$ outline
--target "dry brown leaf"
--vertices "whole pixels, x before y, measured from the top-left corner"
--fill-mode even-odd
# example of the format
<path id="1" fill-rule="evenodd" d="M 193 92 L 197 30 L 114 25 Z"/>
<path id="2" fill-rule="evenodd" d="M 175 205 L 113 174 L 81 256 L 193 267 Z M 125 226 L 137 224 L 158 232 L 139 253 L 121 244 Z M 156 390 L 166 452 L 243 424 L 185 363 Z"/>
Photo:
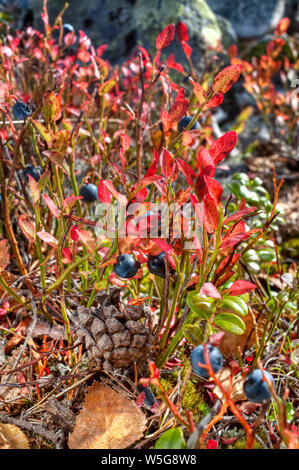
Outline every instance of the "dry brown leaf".
<path id="1" fill-rule="evenodd" d="M 68 442 L 69 447 L 73 449 L 125 449 L 141 438 L 146 427 L 146 418 L 133 401 L 129 400 L 109 387 L 95 381 L 85 398 L 82 409 L 77 417 L 75 427 L 73 432 L 70 436 Z"/>
<path id="2" fill-rule="evenodd" d="M 0 450 L 7 449 L 30 449 L 29 444 L 26 435 L 16 426 L 12 424 L 6 424 L 0 423 Z"/>
<path id="3" fill-rule="evenodd" d="M 240 374 L 233 377 L 232 391 L 231 395 L 231 399 L 236 402 L 246 399 L 243 390 L 243 385 L 245 378 Z M 218 379 L 222 385 L 227 391 L 229 390 L 230 380 L 229 378 L 232 372 L 230 368 L 223 368 L 215 374 Z M 216 385 L 215 390 L 214 388 L 213 393 L 217 395 L 223 402 L 224 400 L 224 396 L 220 388 Z"/>

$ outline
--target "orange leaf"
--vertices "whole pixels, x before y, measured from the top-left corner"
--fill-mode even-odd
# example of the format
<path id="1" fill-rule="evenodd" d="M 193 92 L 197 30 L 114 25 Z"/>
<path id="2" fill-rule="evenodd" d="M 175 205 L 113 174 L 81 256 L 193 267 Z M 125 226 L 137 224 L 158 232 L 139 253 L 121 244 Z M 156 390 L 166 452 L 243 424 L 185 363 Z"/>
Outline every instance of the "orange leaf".
<path id="1" fill-rule="evenodd" d="M 234 83 L 238 80 L 242 71 L 242 65 L 238 64 L 239 65 L 231 65 L 225 68 L 218 73 L 213 82 L 212 88 L 214 92 L 218 92 L 225 93 L 230 90 L 230 89 Z"/>

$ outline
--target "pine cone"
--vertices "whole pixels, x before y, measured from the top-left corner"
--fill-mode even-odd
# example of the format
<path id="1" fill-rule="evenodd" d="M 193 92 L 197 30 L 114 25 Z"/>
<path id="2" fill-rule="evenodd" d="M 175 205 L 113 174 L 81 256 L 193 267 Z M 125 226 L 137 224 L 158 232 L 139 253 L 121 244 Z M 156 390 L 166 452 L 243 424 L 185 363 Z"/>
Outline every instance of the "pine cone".
<path id="1" fill-rule="evenodd" d="M 151 347 L 153 340 L 151 333 L 146 324 L 139 321 L 142 318 L 146 317 L 146 312 L 143 306 L 124 305 L 120 301 L 120 293 L 119 289 L 110 289 L 109 293 L 99 293 L 94 300 L 95 305 L 89 309 L 81 306 L 77 308 L 78 318 L 78 323 L 76 332 L 79 340 L 84 343 L 87 351 L 88 357 L 101 365 L 105 369 L 124 368 L 131 364 L 135 361 L 140 362 L 145 360 Z"/>

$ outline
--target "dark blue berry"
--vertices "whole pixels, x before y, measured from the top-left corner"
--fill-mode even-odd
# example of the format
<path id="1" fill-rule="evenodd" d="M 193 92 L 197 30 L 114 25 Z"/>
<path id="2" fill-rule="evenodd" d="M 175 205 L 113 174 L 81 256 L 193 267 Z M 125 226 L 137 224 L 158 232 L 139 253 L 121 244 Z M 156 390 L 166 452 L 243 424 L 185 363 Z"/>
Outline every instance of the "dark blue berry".
<path id="1" fill-rule="evenodd" d="M 193 118 L 190 116 L 185 116 L 179 121 L 178 126 L 178 130 L 180 133 L 186 128 Z M 195 122 L 191 128 L 190 130 L 194 130 L 199 129 L 199 125 L 197 121 L 195 121 Z"/>
<path id="2" fill-rule="evenodd" d="M 14 105 L 12 109 L 15 119 L 21 120 L 24 119 L 32 114 L 32 110 L 27 104 L 20 100 L 18 100 Z"/>
<path id="3" fill-rule="evenodd" d="M 206 364 L 204 356 L 204 345 L 201 344 L 194 349 L 191 353 L 191 364 L 193 372 L 202 377 L 208 379 L 209 375 L 208 370 L 204 368 L 199 366 L 197 363 Z M 211 345 L 212 344 L 207 344 L 207 348 L 212 369 L 215 373 L 222 368 L 223 362 L 223 358 L 221 353 L 218 348 Z"/>
<path id="4" fill-rule="evenodd" d="M 266 400 L 272 397 L 271 396 L 267 383 L 263 379 L 262 373 L 260 369 L 256 369 L 251 373 L 247 376 L 243 387 L 246 398 L 250 401 L 257 403 L 261 403 Z M 272 376 L 268 371 L 264 371 L 265 376 L 274 384 L 274 380 Z"/>
<path id="5" fill-rule="evenodd" d="M 137 273 L 140 267 L 140 264 L 132 255 L 128 254 L 123 254 L 118 256 L 117 261 L 117 262 L 114 266 L 114 272 L 121 278 L 125 279 L 134 277 Z"/>
<path id="6" fill-rule="evenodd" d="M 67 23 L 63 24 L 63 30 L 64 34 L 72 33 L 74 31 L 74 27 L 70 24 Z"/>
<path id="7" fill-rule="evenodd" d="M 148 408 L 152 408 L 154 406 L 156 402 L 156 398 L 155 396 L 149 387 L 145 387 L 142 385 L 138 385 L 138 387 L 137 388 L 139 393 L 145 392 L 144 393 L 144 405 L 148 407 Z"/>
<path id="8" fill-rule="evenodd" d="M 147 263 L 149 271 L 153 274 L 160 277 L 165 278 L 165 264 L 164 260 L 165 256 L 165 252 L 163 250 L 161 253 L 155 256 L 150 256 L 149 255 Z M 170 267 L 169 266 L 169 270 L 172 275 L 175 271 Z"/>
<path id="9" fill-rule="evenodd" d="M 90 183 L 88 184 L 84 184 L 81 188 L 79 194 L 79 195 L 83 197 L 84 202 L 90 203 L 98 200 L 97 187 L 95 184 Z"/>
<path id="10" fill-rule="evenodd" d="M 35 179 L 37 181 L 38 181 L 42 173 L 42 170 L 40 166 L 37 166 L 35 167 L 31 164 L 27 164 L 23 171 L 23 173 L 25 178 L 28 183 L 29 180 L 28 175 L 29 175 Z"/>

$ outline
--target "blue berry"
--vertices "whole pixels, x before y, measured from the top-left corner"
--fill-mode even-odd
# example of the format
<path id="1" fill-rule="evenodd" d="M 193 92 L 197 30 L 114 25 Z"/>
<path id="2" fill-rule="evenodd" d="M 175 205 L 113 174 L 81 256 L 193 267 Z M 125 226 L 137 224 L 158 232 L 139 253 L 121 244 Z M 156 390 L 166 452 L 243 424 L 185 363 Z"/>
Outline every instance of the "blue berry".
<path id="1" fill-rule="evenodd" d="M 38 181 L 42 173 L 42 170 L 40 166 L 37 166 L 35 167 L 31 164 L 29 164 L 24 168 L 23 173 L 27 182 L 29 181 L 28 175 L 29 175 L 35 179 L 37 181 Z"/>
<path id="2" fill-rule="evenodd" d="M 204 345 L 201 344 L 194 349 L 191 353 L 191 364 L 193 372 L 202 377 L 208 379 L 209 375 L 208 370 L 204 368 L 199 366 L 197 363 L 206 364 L 204 356 Z M 218 348 L 211 345 L 212 344 L 207 344 L 208 351 L 210 363 L 212 368 L 215 373 L 222 368 L 223 362 L 223 358 L 221 353 Z"/>
<path id="3" fill-rule="evenodd" d="M 74 27 L 70 24 L 66 23 L 64 24 L 63 25 L 63 30 L 64 34 L 66 34 L 70 33 L 74 31 Z"/>
<path id="4" fill-rule="evenodd" d="M 190 116 L 185 116 L 179 121 L 178 126 L 178 131 L 181 133 L 187 126 L 191 121 L 193 118 Z M 190 130 L 194 130 L 199 129 L 199 125 L 197 121 L 195 121 L 195 122 L 191 128 Z"/>
<path id="5" fill-rule="evenodd" d="M 165 278 L 165 262 L 164 264 L 165 253 L 163 250 L 161 253 L 155 256 L 149 256 L 148 259 L 147 263 L 149 271 L 153 274 L 162 278 Z M 172 275 L 175 271 L 170 267 L 169 266 L 169 270 Z"/>
<path id="6" fill-rule="evenodd" d="M 250 401 L 257 403 L 261 403 L 265 400 L 268 400 L 271 396 L 267 383 L 263 379 L 262 373 L 260 369 L 256 369 L 251 373 L 247 376 L 243 387 L 246 398 Z M 264 371 L 265 376 L 274 384 L 274 380 L 272 376 L 268 371 Z"/>
<path id="7" fill-rule="evenodd" d="M 21 120 L 24 119 L 32 114 L 32 110 L 27 104 L 20 100 L 18 100 L 14 105 L 12 109 L 15 119 Z"/>
<path id="8" fill-rule="evenodd" d="M 84 202 L 90 203 L 98 200 L 97 187 L 95 184 L 90 183 L 88 184 L 84 184 L 81 188 L 79 194 L 79 195 L 83 197 Z"/>
<path id="9" fill-rule="evenodd" d="M 117 257 L 117 262 L 114 266 L 114 272 L 121 278 L 125 279 L 134 277 L 137 273 L 140 267 L 140 264 L 132 255 L 128 254 L 122 254 Z"/>

